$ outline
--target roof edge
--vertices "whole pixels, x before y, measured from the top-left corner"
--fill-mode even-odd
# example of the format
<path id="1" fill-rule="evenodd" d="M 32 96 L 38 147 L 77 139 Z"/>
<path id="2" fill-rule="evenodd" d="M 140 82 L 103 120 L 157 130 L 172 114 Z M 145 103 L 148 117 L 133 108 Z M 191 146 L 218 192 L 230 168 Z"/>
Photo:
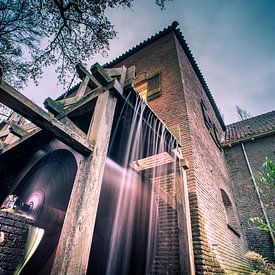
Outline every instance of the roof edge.
<path id="1" fill-rule="evenodd" d="M 221 126 L 224 131 L 226 130 L 226 127 L 222 117 L 216 103 L 210 90 L 199 67 L 187 43 L 180 29 L 175 29 L 175 34 L 188 59 L 192 66 L 209 100 L 214 110 L 215 114 L 219 121 Z"/>
<path id="2" fill-rule="evenodd" d="M 225 131 L 226 127 L 222 117 L 216 103 L 199 67 L 183 35 L 178 27 L 179 23 L 175 20 L 171 25 L 147 39 L 130 49 L 116 58 L 114 60 L 103 65 L 105 68 L 114 66 L 145 47 L 150 44 L 160 39 L 160 38 L 173 31 L 175 34 L 178 40 L 186 55 L 194 70 L 204 90 L 214 110 L 216 116 L 223 130 Z"/>
<path id="3" fill-rule="evenodd" d="M 146 46 L 152 43 L 160 38 L 165 35 L 169 33 L 177 28 L 179 24 L 177 21 L 173 21 L 172 24 L 157 33 L 146 39 L 137 45 L 133 47 L 119 56 L 113 60 L 103 65 L 103 67 L 108 68 L 106 67 L 111 67 L 119 63 L 134 53 L 142 49 Z"/>
<path id="4" fill-rule="evenodd" d="M 255 134 L 248 137 L 246 137 L 239 139 L 232 140 L 230 143 L 230 141 L 224 142 L 222 144 L 222 148 L 231 147 L 231 146 L 246 142 L 253 141 L 256 139 L 267 137 L 267 136 L 271 136 L 275 134 L 275 129 L 261 133 Z"/>
<path id="5" fill-rule="evenodd" d="M 226 127 L 231 127 L 235 125 L 244 123 L 245 122 L 249 122 L 250 120 L 254 120 L 256 118 L 262 117 L 267 115 L 271 115 L 270 114 L 275 112 L 275 110 L 271 110 L 271 111 L 265 113 L 259 114 L 258 115 L 247 118 L 240 121 L 237 121 L 226 125 Z"/>

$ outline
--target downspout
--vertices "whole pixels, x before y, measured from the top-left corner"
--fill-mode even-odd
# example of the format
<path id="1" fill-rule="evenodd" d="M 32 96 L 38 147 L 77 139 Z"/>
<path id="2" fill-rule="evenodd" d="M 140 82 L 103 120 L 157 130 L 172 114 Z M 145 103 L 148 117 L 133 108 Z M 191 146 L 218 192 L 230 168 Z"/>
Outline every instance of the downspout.
<path id="1" fill-rule="evenodd" d="M 263 213 L 264 217 L 266 221 L 273 244 L 273 248 L 275 244 L 275 240 L 274 235 L 272 231 L 272 228 L 270 223 L 265 209 L 263 203 L 261 199 L 261 197 L 259 189 L 257 185 L 257 183 L 253 174 L 251 166 L 248 158 L 246 152 L 245 148 L 243 143 L 241 143 L 241 145 L 244 157 L 252 180 L 253 184 L 255 188 L 256 193 L 261 206 L 261 209 Z"/>

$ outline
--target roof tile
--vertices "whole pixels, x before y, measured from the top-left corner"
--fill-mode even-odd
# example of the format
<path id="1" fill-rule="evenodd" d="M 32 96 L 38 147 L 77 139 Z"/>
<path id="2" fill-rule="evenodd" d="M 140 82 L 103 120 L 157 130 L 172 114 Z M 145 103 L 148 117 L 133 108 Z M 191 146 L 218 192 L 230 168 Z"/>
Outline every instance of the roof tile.
<path id="1" fill-rule="evenodd" d="M 270 112 L 266 113 L 241 121 L 227 125 L 226 128 L 225 139 L 223 143 L 225 144 L 238 141 L 238 140 L 242 140 L 247 138 L 251 138 L 256 136 L 260 134 L 266 133 L 271 131 L 275 131 L 275 110 Z"/>

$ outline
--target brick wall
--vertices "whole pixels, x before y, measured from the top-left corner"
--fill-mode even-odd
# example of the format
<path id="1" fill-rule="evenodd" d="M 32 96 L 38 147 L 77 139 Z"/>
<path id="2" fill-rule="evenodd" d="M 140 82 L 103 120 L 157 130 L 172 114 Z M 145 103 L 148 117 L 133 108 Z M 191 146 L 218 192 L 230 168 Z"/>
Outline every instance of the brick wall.
<path id="1" fill-rule="evenodd" d="M 246 250 L 245 240 L 241 231 L 237 234 L 228 227 L 224 208 L 222 200 L 221 189 L 225 191 L 230 199 L 238 219 L 234 198 L 231 189 L 231 184 L 224 157 L 223 152 L 218 148 L 205 125 L 200 103 L 203 98 L 212 120 L 216 125 L 218 134 L 221 134 L 222 130 L 211 105 L 191 65 L 173 33 L 169 33 L 158 40 L 148 45 L 143 49 L 133 54 L 115 67 L 119 67 L 123 64 L 127 67 L 135 64 L 137 75 L 136 83 L 142 81 L 146 75 L 151 75 L 157 71 L 161 71 L 161 96 L 148 102 L 161 119 L 172 129 L 180 128 L 180 136 L 182 143 L 182 151 L 184 158 L 188 159 L 190 166 L 188 173 L 188 187 L 191 212 L 194 250 L 197 274 L 217 274 L 228 271 L 246 272 L 248 265 L 247 261 L 242 257 Z"/>
<path id="2" fill-rule="evenodd" d="M 263 213 L 261 209 L 260 202 L 253 184 L 251 180 L 251 176 L 247 167 L 242 149 L 240 144 L 229 147 L 225 148 L 225 154 L 230 170 L 233 181 L 233 188 L 235 195 L 242 225 L 247 241 L 249 249 L 257 252 L 266 257 L 271 261 L 274 260 L 274 249 L 271 238 L 268 232 L 258 230 L 248 225 L 248 218 L 257 216 L 264 219 Z M 251 141 L 245 142 L 244 145 L 252 170 L 255 175 L 261 170 L 261 167 L 264 162 L 266 157 L 275 160 L 275 140 L 274 136 L 270 136 Z M 274 206 L 275 190 L 267 188 L 258 183 L 261 190 L 260 196 L 269 216 L 270 220 L 275 220 L 275 208 Z"/>
<path id="3" fill-rule="evenodd" d="M 0 232 L 2 232 L 3 240 L 0 244 L 0 275 L 12 275 L 18 266 L 23 260 L 25 255 L 25 249 L 29 227 L 32 223 L 31 220 L 6 212 L 0 211 Z"/>
<path id="4" fill-rule="evenodd" d="M 189 174 L 193 174 L 189 179 L 192 222 L 193 227 L 200 228 L 194 237 L 194 248 L 196 251 L 195 259 L 197 271 L 201 273 L 206 272 L 212 272 L 216 274 L 220 272 L 246 272 L 249 267 L 248 263 L 243 256 L 246 251 L 246 244 L 240 228 L 237 233 L 229 227 L 222 198 L 221 190 L 225 191 L 231 202 L 235 213 L 235 220 L 238 221 L 238 215 L 231 187 L 231 182 L 224 156 L 223 151 L 219 149 L 206 127 L 201 106 L 201 99 L 205 105 L 209 116 L 216 127 L 218 136 L 222 136 L 222 129 L 216 117 L 212 106 L 180 45 L 176 40 L 183 90 L 186 104 L 187 114 L 190 131 L 190 144 L 192 155 L 192 164 Z"/>
<path id="5" fill-rule="evenodd" d="M 175 191 L 175 174 L 169 174 L 164 176 L 156 177 L 152 179 L 155 192 L 155 198 L 157 203 L 158 209 L 158 240 L 156 246 L 156 254 L 154 260 L 152 269 L 151 274 L 180 274 L 179 249 L 178 237 L 177 218 L 176 204 Z"/>

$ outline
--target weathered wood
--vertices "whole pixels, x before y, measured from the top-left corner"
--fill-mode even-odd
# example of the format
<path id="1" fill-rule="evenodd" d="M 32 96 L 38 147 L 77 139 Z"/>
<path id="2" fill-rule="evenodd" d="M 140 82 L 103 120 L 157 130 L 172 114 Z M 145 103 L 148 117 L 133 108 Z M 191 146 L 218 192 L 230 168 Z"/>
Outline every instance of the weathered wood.
<path id="1" fill-rule="evenodd" d="M 56 101 L 59 103 L 64 107 L 66 107 L 75 103 L 76 103 L 77 97 L 73 96 L 75 97 L 70 97 Z"/>
<path id="2" fill-rule="evenodd" d="M 171 163 L 174 161 L 173 157 L 166 152 L 165 152 L 154 155 L 146 157 L 142 159 L 134 161 L 131 167 L 138 172 L 154 168 L 167 164 Z"/>
<path id="3" fill-rule="evenodd" d="M 123 87 L 124 87 L 127 74 L 127 69 L 123 64 L 121 71 L 121 73 L 119 81 Z"/>
<path id="4" fill-rule="evenodd" d="M 77 91 L 77 93 L 75 97 L 76 97 L 76 101 L 77 101 L 84 96 L 86 90 L 88 86 L 89 80 L 90 80 L 89 76 L 85 76 L 85 77 L 82 81 Z"/>
<path id="5" fill-rule="evenodd" d="M 20 138 L 26 135 L 27 133 L 28 132 L 21 127 L 14 123 L 11 123 L 10 127 L 9 128 L 10 132 L 16 136 Z"/>
<path id="6" fill-rule="evenodd" d="M 41 128 L 50 132 L 63 142 L 82 154 L 91 154 L 93 147 L 76 132 L 56 119 L 51 117 L 50 115 L 37 105 L 23 95 L 12 87 L 3 81 L 0 84 L 0 101 L 4 104 L 9 107 Z"/>
<path id="7" fill-rule="evenodd" d="M 122 67 L 118 67 L 120 68 L 108 68 L 104 69 L 107 74 L 112 77 L 118 77 L 120 76 L 122 71 Z"/>
<path id="8" fill-rule="evenodd" d="M 41 131 L 42 130 L 38 128 L 34 130 L 28 133 L 28 134 L 21 138 L 10 144 L 9 143 L 5 144 L 4 148 L 2 150 L 1 154 L 7 153 L 8 152 L 19 145 L 20 144 L 26 141 L 30 138 L 37 134 L 37 133 Z"/>
<path id="9" fill-rule="evenodd" d="M 115 78 L 119 79 L 120 84 L 123 86 L 124 86 L 127 74 L 127 68 L 123 65 L 122 67 L 116 68 L 108 68 L 104 69 L 107 74 L 112 77 Z"/>
<path id="10" fill-rule="evenodd" d="M 66 116 L 60 119 L 60 121 L 65 125 L 72 129 L 74 129 L 72 130 L 76 132 L 84 139 L 88 138 L 87 137 L 85 133 L 79 128 Z"/>
<path id="11" fill-rule="evenodd" d="M 76 66 L 76 70 L 81 80 L 82 80 L 87 77 L 89 78 L 88 85 L 87 83 L 88 87 L 92 90 L 95 89 L 100 86 L 98 82 L 94 76 L 89 72 L 86 69 L 82 64 L 77 64 Z"/>
<path id="12" fill-rule="evenodd" d="M 73 187 L 72 193 L 63 226 L 60 239 L 58 245 L 54 264 L 51 273 L 52 274 L 82 275 L 87 273 L 89 258 L 99 199 L 105 163 L 111 131 L 115 109 L 117 99 L 110 92 L 105 92 L 98 97 L 92 122 L 89 129 L 88 138 L 89 142 L 94 144 L 94 151 L 92 155 L 86 158 L 81 162 L 77 178 Z"/>
<path id="13" fill-rule="evenodd" d="M 100 87 L 88 93 L 82 98 L 74 104 L 66 109 L 55 118 L 59 119 L 68 115 L 78 109 L 82 107 L 93 100 L 95 100 L 100 95 L 108 90 L 117 97 L 120 96 L 122 96 L 123 90 L 123 89 L 119 82 L 115 79 L 114 79 L 105 87 Z"/>
<path id="14" fill-rule="evenodd" d="M 44 107 L 50 112 L 55 115 L 56 115 L 63 111 L 63 107 L 59 102 L 54 100 L 49 97 L 44 101 Z"/>
<path id="15" fill-rule="evenodd" d="M 0 132 L 0 138 L 2 138 L 8 135 L 10 132 L 9 130 L 3 130 L 1 131 Z"/>
<path id="16" fill-rule="evenodd" d="M 135 66 L 132 66 L 128 68 L 127 71 L 126 77 L 125 81 L 124 86 L 129 85 L 133 85 L 133 83 L 136 77 Z"/>
<path id="17" fill-rule="evenodd" d="M 189 204 L 187 185 L 187 180 L 186 171 L 181 166 L 177 168 L 176 178 L 175 182 L 176 188 L 177 214 L 178 222 L 178 228 L 179 250 L 180 260 L 181 274 L 186 275 L 195 275 L 195 270 L 193 250 L 192 239 L 191 222 Z"/>
<path id="18" fill-rule="evenodd" d="M 56 118 L 59 119 L 63 117 L 66 116 L 71 113 L 80 108 L 81 108 L 88 103 L 94 100 L 101 94 L 105 92 L 106 92 L 107 88 L 103 87 L 100 87 L 88 93 L 82 98 L 78 101 L 73 104 L 58 115 L 57 114 Z"/>
<path id="19" fill-rule="evenodd" d="M 108 85 L 113 79 L 113 78 L 109 76 L 103 68 L 97 63 L 95 63 L 91 68 L 92 75 L 96 78 L 101 85 L 104 86 Z"/>

